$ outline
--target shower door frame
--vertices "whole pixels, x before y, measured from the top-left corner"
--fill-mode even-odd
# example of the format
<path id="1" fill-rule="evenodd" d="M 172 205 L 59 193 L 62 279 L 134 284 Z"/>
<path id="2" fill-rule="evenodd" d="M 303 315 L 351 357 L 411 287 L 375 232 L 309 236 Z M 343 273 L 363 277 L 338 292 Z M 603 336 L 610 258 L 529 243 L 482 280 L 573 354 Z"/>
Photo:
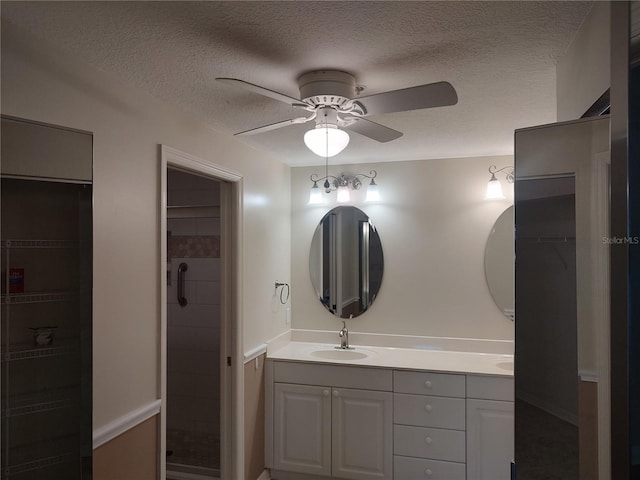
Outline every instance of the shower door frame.
<path id="1" fill-rule="evenodd" d="M 242 175 L 194 156 L 160 144 L 160 269 L 159 273 L 160 293 L 160 307 L 159 370 L 158 387 L 161 404 L 158 445 L 159 479 L 166 480 L 166 427 L 167 383 L 167 287 L 166 283 L 167 259 L 167 169 L 172 168 L 221 181 L 221 244 L 226 252 L 222 258 L 222 314 L 220 347 L 222 358 L 227 358 L 226 366 L 221 370 L 221 473 L 221 480 L 229 480 L 243 476 L 243 457 L 244 429 L 242 412 L 244 403 L 243 381 L 241 302 L 242 294 L 242 203 L 243 179 Z"/>

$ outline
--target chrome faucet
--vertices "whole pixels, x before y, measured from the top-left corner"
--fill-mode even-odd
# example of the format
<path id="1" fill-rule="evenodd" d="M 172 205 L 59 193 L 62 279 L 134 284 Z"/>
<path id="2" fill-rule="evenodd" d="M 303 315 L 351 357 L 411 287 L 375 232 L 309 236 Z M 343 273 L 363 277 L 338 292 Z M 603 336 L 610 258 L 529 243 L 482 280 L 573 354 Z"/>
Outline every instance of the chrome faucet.
<path id="1" fill-rule="evenodd" d="M 348 330 L 346 326 L 346 323 L 343 319 L 343 328 L 339 331 L 340 343 L 340 349 L 349 349 Z"/>

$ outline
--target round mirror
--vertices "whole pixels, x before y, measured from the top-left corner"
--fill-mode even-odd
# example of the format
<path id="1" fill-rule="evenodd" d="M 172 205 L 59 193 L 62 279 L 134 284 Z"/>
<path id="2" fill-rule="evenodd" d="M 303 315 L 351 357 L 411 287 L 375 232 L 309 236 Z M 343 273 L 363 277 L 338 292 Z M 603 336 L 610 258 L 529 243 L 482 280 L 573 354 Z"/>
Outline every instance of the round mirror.
<path id="1" fill-rule="evenodd" d="M 329 211 L 322 219 L 316 229 L 311 244 L 309 266 L 312 283 L 320 301 L 329 312 L 341 318 L 349 318 L 359 316 L 371 306 L 377 295 L 381 285 L 383 273 L 383 253 L 379 235 L 366 214 L 357 208 L 349 206 L 339 206 Z"/>
<path id="2" fill-rule="evenodd" d="M 514 208 L 512 205 L 502 213 L 495 223 L 488 238 L 485 250 L 485 275 L 487 284 L 494 301 L 500 310 L 510 319 L 514 320 L 514 220 Z"/>

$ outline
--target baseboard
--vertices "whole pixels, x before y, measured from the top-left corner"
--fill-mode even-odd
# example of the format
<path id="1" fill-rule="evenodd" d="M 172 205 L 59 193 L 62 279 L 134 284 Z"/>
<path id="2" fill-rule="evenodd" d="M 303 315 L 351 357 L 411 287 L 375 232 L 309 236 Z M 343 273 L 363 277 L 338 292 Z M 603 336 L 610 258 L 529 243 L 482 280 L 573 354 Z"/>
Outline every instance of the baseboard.
<path id="1" fill-rule="evenodd" d="M 552 403 L 547 400 L 527 392 L 520 390 L 517 395 L 517 398 L 538 408 L 575 426 L 578 426 L 579 422 L 577 413 L 570 412 Z"/>
<path id="2" fill-rule="evenodd" d="M 161 412 L 161 400 L 158 399 L 134 410 L 109 423 L 93 431 L 93 449 L 97 448 Z"/>
<path id="3" fill-rule="evenodd" d="M 271 480 L 271 478 L 270 473 L 268 469 L 265 469 L 256 480 Z"/>

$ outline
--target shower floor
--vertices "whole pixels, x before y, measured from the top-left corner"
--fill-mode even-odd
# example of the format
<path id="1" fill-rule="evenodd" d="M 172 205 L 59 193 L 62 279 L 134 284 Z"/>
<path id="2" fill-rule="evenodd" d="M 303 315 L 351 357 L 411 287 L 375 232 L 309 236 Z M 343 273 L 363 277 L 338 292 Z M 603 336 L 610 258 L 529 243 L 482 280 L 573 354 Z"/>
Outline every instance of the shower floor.
<path id="1" fill-rule="evenodd" d="M 173 452 L 167 458 L 168 463 L 199 467 L 218 471 L 220 468 L 220 440 L 218 435 L 214 434 L 174 429 L 167 429 L 167 452 Z"/>

